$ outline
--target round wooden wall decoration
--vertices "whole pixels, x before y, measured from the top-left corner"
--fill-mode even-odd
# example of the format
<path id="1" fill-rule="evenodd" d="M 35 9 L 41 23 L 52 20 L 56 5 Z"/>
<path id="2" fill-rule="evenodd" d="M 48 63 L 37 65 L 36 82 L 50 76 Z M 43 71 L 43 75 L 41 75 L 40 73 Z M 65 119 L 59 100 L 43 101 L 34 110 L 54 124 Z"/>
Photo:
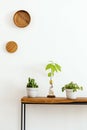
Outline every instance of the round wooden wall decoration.
<path id="1" fill-rule="evenodd" d="M 13 41 L 9 41 L 6 45 L 6 50 L 10 53 L 11 53 L 15 52 L 18 48 L 18 47 L 17 43 Z"/>
<path id="2" fill-rule="evenodd" d="M 16 26 L 20 27 L 21 28 L 28 26 L 31 20 L 30 14 L 26 11 L 24 10 L 21 10 L 17 11 L 14 15 L 13 20 Z"/>

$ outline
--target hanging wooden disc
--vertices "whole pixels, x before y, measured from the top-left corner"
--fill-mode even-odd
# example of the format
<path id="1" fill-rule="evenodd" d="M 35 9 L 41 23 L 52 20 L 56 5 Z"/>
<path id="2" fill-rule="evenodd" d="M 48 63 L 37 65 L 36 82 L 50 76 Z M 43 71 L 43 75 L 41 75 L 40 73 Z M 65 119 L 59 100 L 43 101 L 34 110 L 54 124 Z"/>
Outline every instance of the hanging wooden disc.
<path id="1" fill-rule="evenodd" d="M 31 19 L 30 15 L 27 11 L 23 10 L 21 10 L 17 11 L 14 15 L 13 20 L 16 26 L 21 27 L 21 28 L 24 27 L 28 26 L 29 22 L 30 24 Z"/>
<path id="2" fill-rule="evenodd" d="M 15 52 L 16 51 L 18 47 L 17 43 L 13 41 L 9 41 L 6 45 L 6 50 L 11 53 Z"/>

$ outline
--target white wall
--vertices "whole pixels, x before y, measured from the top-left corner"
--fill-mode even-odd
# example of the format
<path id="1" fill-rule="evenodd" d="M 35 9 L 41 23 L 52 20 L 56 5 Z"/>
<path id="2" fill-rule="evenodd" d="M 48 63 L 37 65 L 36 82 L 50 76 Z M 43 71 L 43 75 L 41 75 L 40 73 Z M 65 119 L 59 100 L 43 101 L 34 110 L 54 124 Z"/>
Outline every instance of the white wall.
<path id="1" fill-rule="evenodd" d="M 39 96 L 46 96 L 48 91 L 49 86 L 47 74 L 45 70 L 45 66 L 50 59 L 58 63 L 62 66 L 62 72 L 57 74 L 54 78 L 54 87 L 56 96 L 65 96 L 65 93 L 61 93 L 61 87 L 66 83 L 73 81 L 78 83 L 84 87 L 83 92 L 79 92 L 77 96 L 87 96 L 87 36 L 87 1 L 85 0 L 43 0 L 26 0 L 22 1 L 14 0 L 1 0 L 0 7 L 0 17 L 1 15 L 0 22 L 0 130 L 20 130 L 20 100 L 26 93 L 26 85 L 28 76 L 34 77 L 37 81 L 39 85 L 40 90 L 39 91 Z M 27 116 L 28 119 L 27 124 L 27 129 L 34 130 L 59 130 L 57 129 L 64 130 L 87 130 L 87 106 L 51 106 L 46 105 L 41 106 L 37 105 L 34 106 L 30 105 L 30 108 L 28 105 L 27 108 L 28 113 Z M 31 17 L 31 22 L 29 26 L 25 28 L 19 28 L 14 25 L 13 20 L 13 16 L 16 11 L 21 9 L 26 10 L 30 13 Z M 11 40 L 15 40 L 18 44 L 18 49 L 16 53 L 10 54 L 5 50 L 6 43 Z"/>

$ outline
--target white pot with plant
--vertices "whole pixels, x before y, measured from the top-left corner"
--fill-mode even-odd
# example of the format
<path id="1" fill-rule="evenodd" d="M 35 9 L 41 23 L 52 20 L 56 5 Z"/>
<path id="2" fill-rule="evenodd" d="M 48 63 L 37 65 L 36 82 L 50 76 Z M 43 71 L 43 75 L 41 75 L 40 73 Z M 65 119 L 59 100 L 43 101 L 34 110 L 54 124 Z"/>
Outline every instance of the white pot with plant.
<path id="1" fill-rule="evenodd" d="M 52 61 L 51 61 L 46 65 L 45 70 L 48 71 L 48 77 L 50 78 L 49 82 L 50 86 L 48 96 L 46 97 L 55 97 L 55 95 L 53 89 L 53 80 L 54 74 L 61 71 L 61 66 L 59 64 L 55 63 Z"/>
<path id="2" fill-rule="evenodd" d="M 76 99 L 77 97 L 76 92 L 79 90 L 83 90 L 83 87 L 78 85 L 79 84 L 71 82 L 67 84 L 63 87 L 62 88 L 62 92 L 66 91 L 66 97 L 69 99 Z"/>
<path id="3" fill-rule="evenodd" d="M 38 95 L 38 86 L 35 80 L 35 79 L 29 77 L 28 80 L 27 87 L 26 85 L 27 92 L 27 96 L 30 97 L 37 97 Z"/>

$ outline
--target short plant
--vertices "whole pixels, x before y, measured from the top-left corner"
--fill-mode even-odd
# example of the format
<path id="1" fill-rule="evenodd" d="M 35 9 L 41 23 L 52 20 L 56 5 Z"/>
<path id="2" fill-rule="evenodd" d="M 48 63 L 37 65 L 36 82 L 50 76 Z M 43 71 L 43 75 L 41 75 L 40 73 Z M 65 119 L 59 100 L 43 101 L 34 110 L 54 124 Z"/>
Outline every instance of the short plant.
<path id="1" fill-rule="evenodd" d="M 36 82 L 35 83 L 35 79 L 29 77 L 28 79 L 27 88 L 38 88 L 38 86 Z"/>
<path id="2" fill-rule="evenodd" d="M 71 82 L 67 84 L 63 87 L 62 88 L 62 92 L 63 92 L 67 89 L 73 89 L 73 92 L 76 92 L 78 90 L 83 90 L 83 87 L 78 85 L 79 84 Z"/>

